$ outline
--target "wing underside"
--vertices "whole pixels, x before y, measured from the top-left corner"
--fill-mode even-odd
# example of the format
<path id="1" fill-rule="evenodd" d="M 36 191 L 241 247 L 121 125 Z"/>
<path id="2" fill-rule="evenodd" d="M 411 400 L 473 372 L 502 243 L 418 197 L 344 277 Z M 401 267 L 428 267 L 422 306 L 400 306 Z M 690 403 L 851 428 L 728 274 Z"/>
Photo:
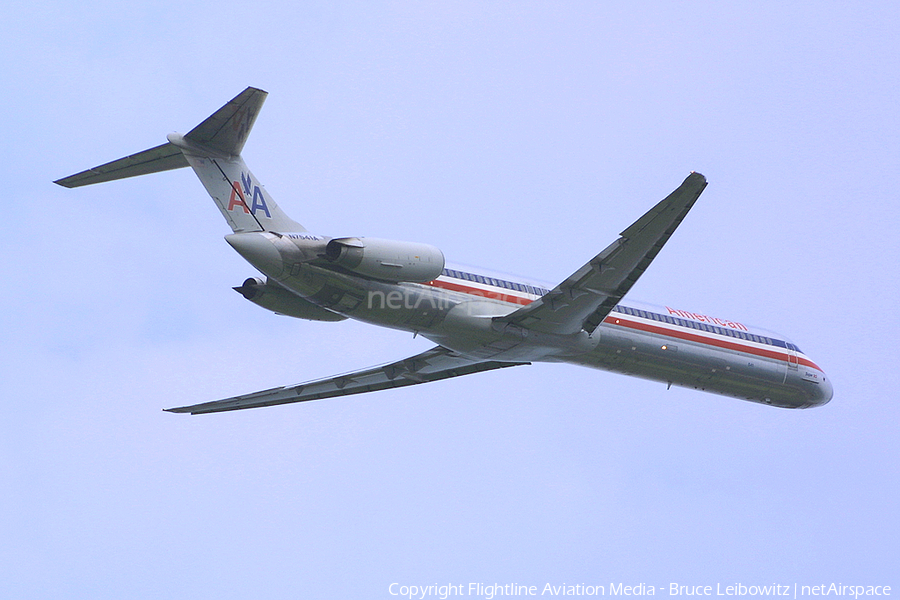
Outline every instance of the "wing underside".
<path id="1" fill-rule="evenodd" d="M 540 299 L 504 317 L 497 317 L 496 321 L 547 333 L 572 334 L 582 330 L 592 333 L 612 309 L 630 289 L 656 256 L 689 211 L 707 184 L 706 179 L 698 173 L 691 173 L 678 188 L 624 231 L 619 238 L 572 275 Z"/>
<path id="2" fill-rule="evenodd" d="M 397 362 L 337 376 L 290 386 L 286 386 L 221 400 L 188 406 L 165 409 L 169 412 L 199 414 L 237 410 L 270 406 L 350 395 L 418 384 L 528 363 L 489 361 L 482 362 L 464 357 L 444 347 L 438 346 L 423 353 Z"/>

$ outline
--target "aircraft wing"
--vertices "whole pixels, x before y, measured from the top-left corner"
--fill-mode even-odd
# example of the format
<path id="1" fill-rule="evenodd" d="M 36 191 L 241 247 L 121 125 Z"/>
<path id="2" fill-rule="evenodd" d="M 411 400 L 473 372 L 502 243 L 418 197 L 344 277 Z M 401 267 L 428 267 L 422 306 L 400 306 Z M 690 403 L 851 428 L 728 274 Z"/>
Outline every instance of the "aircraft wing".
<path id="1" fill-rule="evenodd" d="M 547 333 L 573 334 L 583 329 L 591 334 L 612 309 L 630 289 L 656 256 L 686 215 L 707 184 L 705 176 L 692 172 L 678 188 L 620 234 L 619 238 L 572 275 L 538 300 L 506 316 L 494 318 L 495 322 L 513 324 L 525 328 Z"/>
<path id="2" fill-rule="evenodd" d="M 496 369 L 531 363 L 488 361 L 482 362 L 464 357 L 442 346 L 437 346 L 421 354 L 393 363 L 332 377 L 290 386 L 280 387 L 226 399 L 164 410 L 169 412 L 199 414 L 254 408 L 342 396 L 412 385 Z"/>

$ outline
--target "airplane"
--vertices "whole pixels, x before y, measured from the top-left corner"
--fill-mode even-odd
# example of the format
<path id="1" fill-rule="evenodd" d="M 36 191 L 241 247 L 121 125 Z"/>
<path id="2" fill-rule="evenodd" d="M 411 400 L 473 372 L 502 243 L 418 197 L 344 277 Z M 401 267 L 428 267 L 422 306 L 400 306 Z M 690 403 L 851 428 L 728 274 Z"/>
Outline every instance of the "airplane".
<path id="1" fill-rule="evenodd" d="M 624 299 L 627 293 L 661 250 L 708 184 L 704 176 L 692 171 L 680 186 L 623 231 L 615 241 L 556 286 L 447 263 L 442 252 L 432 245 L 368 237 L 330 237 L 314 234 L 286 215 L 247 167 L 240 154 L 268 93 L 250 86 L 186 134 L 170 133 L 166 143 L 56 181 L 61 186 L 71 188 L 191 166 L 233 231 L 224 240 L 266 278 L 250 277 L 234 289 L 253 303 L 276 313 L 316 321 L 340 321 L 348 318 L 417 334 L 437 344 L 425 352 L 391 363 L 321 379 L 167 410 L 174 413 L 202 414 L 295 403 L 408 386 L 497 369 L 546 362 L 571 363 L 783 408 L 804 408 L 825 405 L 834 395 L 830 379 L 800 348 L 781 334 L 701 313 Z"/>

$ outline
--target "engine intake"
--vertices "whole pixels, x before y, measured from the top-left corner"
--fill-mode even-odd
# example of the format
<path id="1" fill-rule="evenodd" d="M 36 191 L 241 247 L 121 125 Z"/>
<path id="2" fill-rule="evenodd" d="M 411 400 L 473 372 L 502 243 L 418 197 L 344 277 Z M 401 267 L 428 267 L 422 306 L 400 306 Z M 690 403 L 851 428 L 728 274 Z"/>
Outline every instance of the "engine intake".
<path id="1" fill-rule="evenodd" d="M 353 272 L 368 277 L 395 282 L 427 282 L 436 279 L 441 273 L 444 267 L 444 256 L 439 249 L 431 245 L 374 238 L 336 238 L 329 241 L 325 249 L 325 258 L 329 261 Z"/>

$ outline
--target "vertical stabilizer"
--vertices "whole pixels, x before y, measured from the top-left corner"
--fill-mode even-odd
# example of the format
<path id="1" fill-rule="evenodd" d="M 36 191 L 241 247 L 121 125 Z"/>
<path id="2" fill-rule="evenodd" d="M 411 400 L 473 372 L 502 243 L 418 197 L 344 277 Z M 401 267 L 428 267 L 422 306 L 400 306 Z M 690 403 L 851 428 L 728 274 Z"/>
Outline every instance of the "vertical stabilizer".
<path id="1" fill-rule="evenodd" d="M 214 156 L 191 149 L 183 150 L 185 157 L 205 187 L 234 233 L 253 231 L 302 232 L 307 230 L 291 219 L 284 213 L 250 171 L 240 155 L 226 158 Z"/>

